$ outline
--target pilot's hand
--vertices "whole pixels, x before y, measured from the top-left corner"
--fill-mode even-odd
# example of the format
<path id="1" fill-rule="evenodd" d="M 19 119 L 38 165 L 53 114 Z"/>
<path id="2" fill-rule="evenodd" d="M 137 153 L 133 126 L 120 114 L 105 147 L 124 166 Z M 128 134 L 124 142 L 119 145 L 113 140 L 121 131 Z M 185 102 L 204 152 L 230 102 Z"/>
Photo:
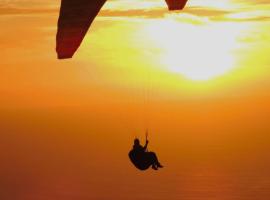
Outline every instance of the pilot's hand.
<path id="1" fill-rule="evenodd" d="M 147 141 L 146 139 L 146 143 L 149 143 L 148 139 Z"/>

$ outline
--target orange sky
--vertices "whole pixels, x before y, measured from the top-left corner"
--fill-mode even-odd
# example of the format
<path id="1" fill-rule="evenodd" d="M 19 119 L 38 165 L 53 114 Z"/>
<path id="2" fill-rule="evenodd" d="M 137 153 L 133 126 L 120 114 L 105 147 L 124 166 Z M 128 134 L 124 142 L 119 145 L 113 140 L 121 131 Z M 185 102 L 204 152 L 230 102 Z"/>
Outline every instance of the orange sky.
<path id="1" fill-rule="evenodd" d="M 269 64 L 270 40 L 269 2 L 261 0 L 251 3 L 240 0 L 193 0 L 189 2 L 186 9 L 180 13 L 169 13 L 165 8 L 165 3 L 157 0 L 140 1 L 120 0 L 110 0 L 94 23 L 79 50 L 72 60 L 58 61 L 54 50 L 57 16 L 59 4 L 52 0 L 37 2 L 30 0 L 6 1 L 0 0 L 0 45 L 1 49 L 0 70 L 0 155 L 1 162 L 0 173 L 0 199 L 17 200 L 30 200 L 113 199 L 168 199 L 172 200 L 185 199 L 255 199 L 268 199 L 270 188 L 269 160 L 270 74 Z M 127 154 L 136 135 L 143 138 L 146 127 L 150 132 L 150 149 L 157 151 L 162 162 L 166 167 L 158 173 L 151 171 L 145 173 L 137 172 L 128 161 Z"/>

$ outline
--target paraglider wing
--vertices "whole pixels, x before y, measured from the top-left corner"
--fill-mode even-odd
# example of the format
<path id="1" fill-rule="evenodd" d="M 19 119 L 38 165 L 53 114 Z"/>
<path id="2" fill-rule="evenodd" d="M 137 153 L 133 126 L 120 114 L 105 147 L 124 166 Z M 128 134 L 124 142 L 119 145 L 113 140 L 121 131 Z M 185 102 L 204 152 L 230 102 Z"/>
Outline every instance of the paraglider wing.
<path id="1" fill-rule="evenodd" d="M 182 10 L 185 6 L 187 2 L 187 0 L 165 0 L 168 6 L 169 10 Z"/>
<path id="2" fill-rule="evenodd" d="M 107 0 L 62 0 L 61 3 L 60 13 L 58 21 L 58 29 L 56 39 L 56 49 L 59 59 L 71 58 L 74 54 L 80 45 L 91 24 L 95 18 L 106 1 Z"/>
<path id="3" fill-rule="evenodd" d="M 107 0 L 61 0 L 61 4 L 60 13 L 58 21 L 58 29 L 56 39 L 56 49 L 59 59 L 71 58 L 74 54 L 80 45 L 91 24 L 95 18 L 106 1 Z M 165 0 L 170 10 L 180 10 L 184 8 L 188 0 Z"/>

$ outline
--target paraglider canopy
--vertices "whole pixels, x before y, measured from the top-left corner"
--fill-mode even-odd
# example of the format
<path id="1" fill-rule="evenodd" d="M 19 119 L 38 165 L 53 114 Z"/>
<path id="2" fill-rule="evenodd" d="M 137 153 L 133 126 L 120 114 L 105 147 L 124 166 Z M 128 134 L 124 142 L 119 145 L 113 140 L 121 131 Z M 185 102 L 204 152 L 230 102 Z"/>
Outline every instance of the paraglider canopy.
<path id="1" fill-rule="evenodd" d="M 56 38 L 56 49 L 59 59 L 64 59 L 72 57 L 80 45 L 88 30 L 91 24 L 95 18 L 106 1 L 107 0 L 62 0 L 61 3 L 60 13 L 58 21 L 58 28 Z"/>
<path id="2" fill-rule="evenodd" d="M 168 6 L 169 10 L 182 10 L 185 6 L 187 2 L 187 0 L 165 0 Z"/>
<path id="3" fill-rule="evenodd" d="M 98 14 L 100 10 L 103 6 L 107 0 L 61 0 L 61 4 L 60 13 L 58 21 L 58 27 L 56 39 L 56 49 L 59 59 L 64 59 L 72 57 L 79 47 L 81 43 L 93 21 Z M 170 10 L 179 10 L 183 9 L 186 4 L 187 0 L 165 0 Z"/>

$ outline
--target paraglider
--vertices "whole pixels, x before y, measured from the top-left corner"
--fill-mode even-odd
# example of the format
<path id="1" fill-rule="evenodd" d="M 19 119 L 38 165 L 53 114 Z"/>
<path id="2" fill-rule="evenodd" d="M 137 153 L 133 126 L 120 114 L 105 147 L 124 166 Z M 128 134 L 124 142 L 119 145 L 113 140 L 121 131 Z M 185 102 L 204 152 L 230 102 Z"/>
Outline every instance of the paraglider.
<path id="1" fill-rule="evenodd" d="M 138 138 L 135 138 L 134 141 L 133 149 L 129 152 L 128 157 L 129 155 L 130 160 L 137 169 L 142 170 L 147 170 L 150 166 L 155 170 L 159 170 L 157 169 L 162 168 L 164 167 L 160 164 L 156 155 L 154 152 L 148 152 L 147 148 L 149 142 L 147 138 L 147 131 L 146 133 L 146 142 L 144 146 L 141 146 L 140 142 Z"/>
<path id="2" fill-rule="evenodd" d="M 106 0 L 61 0 L 61 4 L 60 13 L 58 21 L 58 27 L 56 39 L 56 49 L 59 59 L 63 59 L 72 58 L 72 57 L 79 47 L 89 28 L 95 18 L 104 4 L 105 4 Z M 165 0 L 168 6 L 169 10 L 179 10 L 183 9 L 186 4 L 187 0 Z"/>
<path id="3" fill-rule="evenodd" d="M 165 0 L 168 6 L 169 10 L 182 10 L 185 6 L 187 2 L 187 0 Z"/>

